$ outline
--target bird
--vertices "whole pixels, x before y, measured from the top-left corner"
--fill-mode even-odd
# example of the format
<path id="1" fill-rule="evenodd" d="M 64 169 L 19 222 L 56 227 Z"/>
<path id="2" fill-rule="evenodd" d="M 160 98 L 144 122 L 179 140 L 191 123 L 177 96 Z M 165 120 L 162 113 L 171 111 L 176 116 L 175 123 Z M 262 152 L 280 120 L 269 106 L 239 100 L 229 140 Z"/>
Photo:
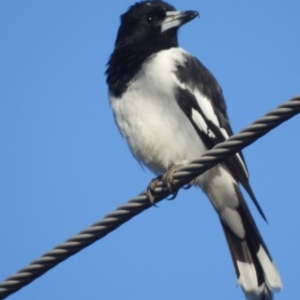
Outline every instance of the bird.
<path id="1" fill-rule="evenodd" d="M 121 17 L 114 48 L 107 65 L 106 76 L 110 104 L 116 124 L 134 156 L 140 164 L 150 169 L 155 175 L 161 175 L 167 172 L 172 175 L 172 170 L 193 160 L 200 158 L 203 153 L 233 135 L 222 90 L 212 73 L 195 57 L 180 47 L 178 43 L 178 28 L 200 15 L 196 10 L 178 11 L 171 5 L 161 0 L 135 2 Z M 250 186 L 248 172 L 243 154 L 239 152 L 199 176 L 193 181 L 193 185 L 200 187 L 207 196 L 218 215 L 228 244 L 238 280 L 247 300 L 273 300 L 273 292 L 282 290 L 282 284 L 279 272 L 273 261 L 265 243 L 252 216 L 241 190 L 242 185 L 265 220 L 266 218 Z"/>

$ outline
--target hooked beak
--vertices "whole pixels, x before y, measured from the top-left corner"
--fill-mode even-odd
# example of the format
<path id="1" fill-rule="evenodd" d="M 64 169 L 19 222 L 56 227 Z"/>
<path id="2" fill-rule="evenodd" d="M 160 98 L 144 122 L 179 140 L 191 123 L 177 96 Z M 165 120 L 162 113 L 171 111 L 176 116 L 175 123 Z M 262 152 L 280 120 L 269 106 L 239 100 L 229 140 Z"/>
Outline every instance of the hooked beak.
<path id="1" fill-rule="evenodd" d="M 167 31 L 168 30 L 172 28 L 178 28 L 183 25 L 194 19 L 197 16 L 199 16 L 199 13 L 196 11 L 169 11 L 171 12 L 166 12 L 166 17 L 162 23 L 161 24 L 161 32 Z"/>

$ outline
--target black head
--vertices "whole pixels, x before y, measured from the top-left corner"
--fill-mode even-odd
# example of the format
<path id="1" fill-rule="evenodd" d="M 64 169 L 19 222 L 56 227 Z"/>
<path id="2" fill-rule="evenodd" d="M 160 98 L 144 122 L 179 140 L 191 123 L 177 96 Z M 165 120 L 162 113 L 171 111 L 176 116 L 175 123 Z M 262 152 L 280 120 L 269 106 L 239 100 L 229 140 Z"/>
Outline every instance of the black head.
<path id="1" fill-rule="evenodd" d="M 177 12 L 173 6 L 163 1 L 143 1 L 131 6 L 128 11 L 121 16 L 121 24 L 117 36 L 115 47 L 117 48 L 127 46 L 132 47 L 130 46 L 145 48 L 143 47 L 152 48 L 156 48 L 159 50 L 178 46 L 177 39 L 177 31 L 179 27 L 196 17 L 198 13 L 194 11 L 181 12 Z"/>
<path id="2" fill-rule="evenodd" d="M 126 91 L 128 84 L 134 77 L 140 69 L 142 65 L 149 56 L 162 50 L 178 46 L 177 37 L 177 31 L 179 27 L 195 18 L 199 13 L 195 11 L 175 11 L 175 8 L 164 1 L 144 1 L 137 3 L 130 7 L 128 11 L 121 16 L 121 24 L 118 32 L 114 50 L 108 63 L 108 68 L 106 71 L 108 84 L 110 92 L 116 96 L 119 96 Z"/>

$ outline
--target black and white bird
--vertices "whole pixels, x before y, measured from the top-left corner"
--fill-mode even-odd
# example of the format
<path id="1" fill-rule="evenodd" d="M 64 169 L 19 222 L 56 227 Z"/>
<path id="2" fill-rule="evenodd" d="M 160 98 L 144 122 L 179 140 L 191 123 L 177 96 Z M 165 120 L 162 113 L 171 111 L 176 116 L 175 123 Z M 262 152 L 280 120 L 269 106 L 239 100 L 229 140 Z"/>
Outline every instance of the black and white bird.
<path id="1" fill-rule="evenodd" d="M 155 173 L 159 175 L 178 165 L 197 159 L 206 151 L 233 134 L 226 111 L 226 107 L 221 88 L 214 77 L 199 60 L 178 46 L 177 34 L 179 27 L 198 16 L 197 11 L 176 11 L 174 7 L 162 1 L 143 1 L 132 6 L 122 15 L 114 50 L 109 60 L 106 73 L 110 102 L 116 123 L 121 133 L 125 138 L 135 158 Z M 263 217 L 263 213 L 250 187 L 247 169 L 241 152 L 197 177 L 194 183 L 202 189 L 208 197 L 219 216 L 229 247 L 238 279 L 247 299 L 256 300 L 273 299 L 273 291 L 279 291 L 282 287 L 279 273 L 262 238 L 240 190 L 239 183 L 245 188 Z"/>

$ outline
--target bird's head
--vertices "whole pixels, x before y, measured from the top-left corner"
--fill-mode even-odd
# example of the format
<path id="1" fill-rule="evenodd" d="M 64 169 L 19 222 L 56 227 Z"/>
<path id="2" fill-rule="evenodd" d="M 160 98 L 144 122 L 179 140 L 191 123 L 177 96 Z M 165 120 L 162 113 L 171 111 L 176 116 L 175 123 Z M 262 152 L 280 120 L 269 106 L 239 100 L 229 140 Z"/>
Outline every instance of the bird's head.
<path id="1" fill-rule="evenodd" d="M 152 47 L 164 49 L 178 46 L 177 39 L 177 31 L 179 27 L 195 18 L 195 17 L 199 15 L 197 11 L 176 11 L 172 5 L 162 1 L 142 1 L 131 6 L 128 11 L 121 16 L 121 24 L 117 36 L 115 47 L 117 48 L 127 46 L 140 48 L 148 47 L 152 48 Z"/>

